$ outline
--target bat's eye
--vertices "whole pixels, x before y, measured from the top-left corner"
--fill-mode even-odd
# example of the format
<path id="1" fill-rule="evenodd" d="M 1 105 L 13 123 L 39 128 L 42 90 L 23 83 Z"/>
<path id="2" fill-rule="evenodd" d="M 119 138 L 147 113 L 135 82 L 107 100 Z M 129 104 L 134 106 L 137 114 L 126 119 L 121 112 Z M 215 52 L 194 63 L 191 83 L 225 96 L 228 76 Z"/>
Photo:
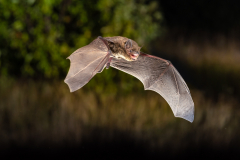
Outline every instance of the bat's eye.
<path id="1" fill-rule="evenodd" d="M 129 51 L 132 52 L 132 50 Z"/>

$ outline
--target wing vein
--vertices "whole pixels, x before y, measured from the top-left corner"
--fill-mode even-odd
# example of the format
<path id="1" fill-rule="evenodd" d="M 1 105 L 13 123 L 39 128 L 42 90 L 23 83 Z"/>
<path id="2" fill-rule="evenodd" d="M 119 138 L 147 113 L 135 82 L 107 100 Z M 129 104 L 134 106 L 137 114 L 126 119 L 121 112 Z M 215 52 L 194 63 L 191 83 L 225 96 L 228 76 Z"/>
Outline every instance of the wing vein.
<path id="1" fill-rule="evenodd" d="M 169 64 L 164 71 L 160 74 L 158 79 L 160 79 L 160 78 L 169 68 L 170 64 Z M 152 85 L 145 89 L 145 90 L 149 88 L 154 85 L 157 81 L 157 79 Z"/>
<path id="2" fill-rule="evenodd" d="M 176 84 L 177 88 L 178 96 L 180 94 L 179 91 L 178 83 L 177 82 L 175 74 L 173 68 L 172 69 L 172 70 Z"/>
<path id="3" fill-rule="evenodd" d="M 90 65 L 96 61 L 97 60 L 105 56 L 106 55 L 102 56 L 96 59 L 90 63 L 81 70 L 77 72 L 77 73 L 70 77 L 69 77 L 66 79 L 64 80 L 68 80 L 68 79 L 73 77 L 77 75 L 79 73 L 85 69 Z M 102 62 L 101 60 L 100 64 Z"/>
<path id="4" fill-rule="evenodd" d="M 179 90 L 178 84 L 176 78 L 173 68 L 172 69 L 172 70 L 174 77 L 177 88 L 177 92 L 178 96 L 180 95 Z M 177 105 L 176 109 L 177 107 L 176 111 L 176 115 L 178 113 L 179 103 L 179 98 L 181 97 L 178 97 L 178 101 Z"/>

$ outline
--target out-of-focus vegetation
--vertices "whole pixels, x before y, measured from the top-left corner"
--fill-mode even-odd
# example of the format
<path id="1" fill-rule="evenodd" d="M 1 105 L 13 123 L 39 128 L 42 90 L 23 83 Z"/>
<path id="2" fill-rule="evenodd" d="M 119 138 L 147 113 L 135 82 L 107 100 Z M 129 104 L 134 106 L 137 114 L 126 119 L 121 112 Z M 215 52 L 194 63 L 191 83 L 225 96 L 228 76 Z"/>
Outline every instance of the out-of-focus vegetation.
<path id="1" fill-rule="evenodd" d="M 34 0 L 0 0 L 0 39 L 1 75 L 21 76 L 28 77 L 63 78 L 68 70 L 69 63 L 66 59 L 73 51 L 89 43 L 98 36 L 114 36 L 119 35 L 128 37 L 136 40 L 142 45 L 148 42 L 160 34 L 160 23 L 162 19 L 161 14 L 159 10 L 157 1 L 152 1 L 148 3 L 141 1 L 137 2 L 133 0 L 104 0 L 94 1 L 88 0 L 84 1 L 72 0 L 44 0 L 40 1 Z"/>
<path id="2" fill-rule="evenodd" d="M 134 138 L 134 143 L 138 143 L 138 141 L 145 141 L 148 149 L 168 148 L 172 152 L 177 152 L 187 150 L 191 147 L 196 149 L 202 147 L 225 149 L 233 147 L 240 147 L 240 141 L 239 136 L 240 132 L 237 128 L 240 124 L 240 110 L 236 99 L 223 96 L 217 101 L 205 97 L 202 93 L 197 90 L 191 90 L 196 109 L 195 119 L 192 124 L 183 119 L 174 117 L 170 108 L 163 98 L 154 92 L 148 91 L 143 95 L 135 92 L 132 96 L 120 96 L 95 93 L 94 91 L 87 91 L 83 89 L 71 94 L 65 84 L 61 82 L 45 82 L 45 83 L 30 81 L 26 84 L 21 82 L 12 82 L 7 79 L 1 79 L 0 84 L 1 93 L 0 98 L 1 105 L 0 112 L 0 130 L 0 146 L 9 147 L 13 145 L 17 145 L 21 146 L 30 145 L 34 147 L 48 145 L 59 146 L 63 145 L 76 146 L 87 139 L 97 139 L 95 145 L 113 140 L 122 133 Z M 122 137 L 120 136 L 120 142 Z"/>
<path id="3" fill-rule="evenodd" d="M 149 153 L 146 159 L 157 153 L 179 158 L 180 153 L 185 158 L 192 158 L 201 159 L 202 154 L 215 158 L 227 153 L 238 153 L 240 145 L 239 131 L 240 119 L 239 97 L 240 81 L 240 51 L 238 33 L 239 22 L 237 16 L 239 11 L 233 3 L 228 1 L 225 7 L 222 0 L 215 3 L 206 1 L 162 1 L 136 0 L 101 0 L 97 1 L 87 0 L 0 0 L 0 150 L 15 153 L 11 148 L 18 148 L 30 147 L 22 153 L 29 153 L 35 148 L 41 155 L 43 150 L 75 147 L 76 150 L 70 154 L 82 156 L 79 152 L 89 155 L 97 153 L 101 156 L 103 150 L 108 156 L 111 152 L 122 154 L 142 155 L 145 150 Z M 169 106 L 161 96 L 151 91 L 144 91 L 141 82 L 134 77 L 111 68 L 96 75 L 85 87 L 71 94 L 68 87 L 63 81 L 69 68 L 69 60 L 65 59 L 75 50 L 89 43 L 98 36 L 116 36 L 118 35 L 133 39 L 144 46 L 144 50 L 171 61 L 186 81 L 190 89 L 195 106 L 195 121 L 191 123 L 179 118 L 175 118 Z M 104 148 L 106 143 L 111 143 L 110 147 Z M 54 156 L 62 153 L 51 152 Z M 164 33 L 162 26 L 163 20 L 165 25 Z M 104 155 L 95 159 L 104 159 Z M 114 159 L 122 159 L 113 155 Z M 137 151 L 132 150 L 135 146 Z M 175 157 L 174 153 L 178 153 Z"/>

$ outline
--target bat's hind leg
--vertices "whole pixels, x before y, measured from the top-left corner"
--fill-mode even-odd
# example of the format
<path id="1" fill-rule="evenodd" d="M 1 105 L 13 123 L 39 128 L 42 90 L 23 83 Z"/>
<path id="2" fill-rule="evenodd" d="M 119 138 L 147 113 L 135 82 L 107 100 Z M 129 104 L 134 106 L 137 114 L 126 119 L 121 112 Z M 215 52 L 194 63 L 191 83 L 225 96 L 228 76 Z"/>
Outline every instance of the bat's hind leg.
<path id="1" fill-rule="evenodd" d="M 110 57 L 106 65 L 106 69 L 109 69 L 111 61 L 113 57 Z"/>
<path id="2" fill-rule="evenodd" d="M 99 70 L 97 73 L 101 73 L 106 66 L 106 70 L 107 69 L 110 67 L 110 63 L 112 59 L 112 57 L 110 57 L 105 65 L 101 68 Z"/>

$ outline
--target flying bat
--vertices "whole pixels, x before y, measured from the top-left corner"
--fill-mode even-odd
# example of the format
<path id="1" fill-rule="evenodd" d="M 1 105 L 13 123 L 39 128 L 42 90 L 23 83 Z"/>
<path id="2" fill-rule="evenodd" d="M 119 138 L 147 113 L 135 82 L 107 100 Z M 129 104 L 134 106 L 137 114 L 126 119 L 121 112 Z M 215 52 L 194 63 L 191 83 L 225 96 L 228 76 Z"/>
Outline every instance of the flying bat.
<path id="1" fill-rule="evenodd" d="M 140 51 L 141 47 L 133 40 L 129 39 L 125 37 L 118 36 L 112 37 L 103 37 L 99 37 L 86 46 L 80 48 L 71 54 L 68 58 L 70 61 L 70 68 L 65 80 L 64 81 L 69 87 L 71 92 L 75 91 L 79 89 L 89 82 L 97 73 L 101 73 L 104 68 L 112 67 L 127 73 L 139 79 L 143 84 L 145 90 L 152 90 L 160 94 L 167 102 L 171 108 L 173 112 L 175 117 L 180 117 L 189 121 L 193 123 L 194 117 L 194 105 L 189 89 L 187 85 L 179 73 L 170 61 L 154 56 L 146 54 Z"/>

